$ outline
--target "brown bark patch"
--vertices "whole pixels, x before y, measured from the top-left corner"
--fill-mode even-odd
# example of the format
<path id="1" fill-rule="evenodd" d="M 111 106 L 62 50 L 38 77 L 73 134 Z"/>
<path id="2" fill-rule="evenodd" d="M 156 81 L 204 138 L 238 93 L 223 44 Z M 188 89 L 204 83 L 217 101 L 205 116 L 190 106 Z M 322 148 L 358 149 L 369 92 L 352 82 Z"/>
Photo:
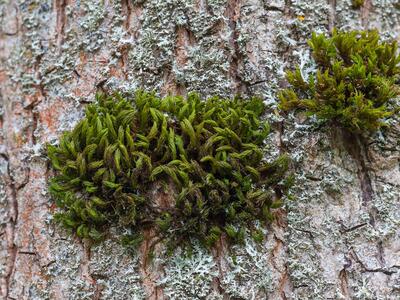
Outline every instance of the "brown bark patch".
<path id="1" fill-rule="evenodd" d="M 162 246 L 160 243 L 161 238 L 158 234 L 155 228 L 149 228 L 144 231 L 143 235 L 144 239 L 139 249 L 140 255 L 140 264 L 139 268 L 142 278 L 144 288 L 147 295 L 147 299 L 154 300 L 165 299 L 162 287 L 158 285 L 158 282 L 161 278 L 164 272 L 163 270 L 163 266 L 153 259 L 161 255 L 162 251 Z M 161 184 L 155 183 L 150 189 L 152 192 L 147 196 L 153 201 L 153 205 L 161 210 L 165 210 L 172 207 L 174 204 L 175 190 L 172 183 L 170 182 L 167 190 L 163 190 Z"/>
<path id="2" fill-rule="evenodd" d="M 139 249 L 141 254 L 140 263 L 139 269 L 142 277 L 143 286 L 147 296 L 146 299 L 153 300 L 159 300 L 164 299 L 163 289 L 157 284 L 163 273 L 161 266 L 155 266 L 153 263 L 152 257 L 160 253 L 160 246 L 156 244 L 157 242 L 157 237 L 153 229 L 148 229 L 143 233 L 144 237 L 142 244 Z"/>
<path id="3" fill-rule="evenodd" d="M 228 254 L 228 247 L 226 237 L 222 234 L 219 239 L 211 250 L 214 260 L 216 263 L 218 269 L 218 273 L 219 275 L 217 277 L 213 278 L 212 284 L 213 290 L 222 295 L 224 295 L 224 299 L 227 299 L 227 295 L 225 295 L 225 293 L 224 289 L 221 284 L 221 279 L 227 271 L 227 267 L 226 263 L 225 258 Z"/>
<path id="4" fill-rule="evenodd" d="M 66 12 L 67 0 L 55 0 L 56 21 L 56 32 L 57 44 L 59 48 L 63 43 L 65 31 L 66 21 Z"/>
<path id="5" fill-rule="evenodd" d="M 242 5 L 241 0 L 227 0 L 227 7 L 224 14 L 227 19 L 228 25 L 231 31 L 230 45 L 232 52 L 230 60 L 230 64 L 229 73 L 233 81 L 233 89 L 236 94 L 241 94 L 247 91 L 247 87 L 244 83 L 240 75 L 240 70 L 243 66 L 243 56 L 240 49 L 238 42 L 239 37 L 240 33 L 237 27 L 237 23 L 241 16 L 241 9 Z"/>
<path id="6" fill-rule="evenodd" d="M 351 299 L 350 296 L 348 284 L 348 280 L 347 271 L 344 269 L 342 269 L 339 274 L 340 286 L 341 292 L 345 298 L 346 299 Z"/>
<path id="7" fill-rule="evenodd" d="M 361 8 L 361 21 L 362 25 L 364 28 L 368 28 L 369 19 L 369 15 L 373 8 L 372 4 L 372 0 L 365 0 L 364 3 Z"/>

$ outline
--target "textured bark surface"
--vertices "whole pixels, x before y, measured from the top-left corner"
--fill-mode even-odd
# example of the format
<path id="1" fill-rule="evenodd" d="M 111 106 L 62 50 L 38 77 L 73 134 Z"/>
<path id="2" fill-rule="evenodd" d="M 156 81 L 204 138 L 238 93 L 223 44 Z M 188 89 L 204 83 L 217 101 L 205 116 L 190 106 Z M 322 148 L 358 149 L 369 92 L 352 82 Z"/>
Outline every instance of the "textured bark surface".
<path id="1" fill-rule="evenodd" d="M 330 128 L 319 130 L 315 123 L 291 115 L 283 121 L 276 112 L 276 90 L 285 85 L 283 70 L 299 62 L 305 75 L 313 68 L 305 42 L 313 30 L 325 32 L 332 28 L 378 28 L 388 37 L 400 38 L 400 6 L 398 0 L 366 0 L 360 10 L 351 9 L 351 0 L 6 0 L 0 1 L 0 298 L 9 299 L 400 299 L 400 167 L 399 120 L 395 120 L 391 129 L 362 142 Z M 266 239 L 262 246 L 249 242 L 228 252 L 223 240 L 211 254 L 198 248 L 189 259 L 178 254 L 167 259 L 157 252 L 151 263 L 145 258 L 153 238 L 150 231 L 138 253 L 128 253 L 118 242 L 118 229 L 111 239 L 92 249 L 51 222 L 54 205 L 47 192 L 47 181 L 53 175 L 44 154 L 44 143 L 54 141 L 62 131 L 73 127 L 83 114 L 84 107 L 98 89 L 132 91 L 139 87 L 154 89 L 164 96 L 167 92 L 181 94 L 196 90 L 205 95 L 231 96 L 236 93 L 262 96 L 271 107 L 268 117 L 275 128 L 269 156 L 287 150 L 293 159 L 297 180 L 293 193 L 295 199 L 277 212 L 277 220 L 265 230 Z M 154 197 L 169 197 L 155 192 Z"/>

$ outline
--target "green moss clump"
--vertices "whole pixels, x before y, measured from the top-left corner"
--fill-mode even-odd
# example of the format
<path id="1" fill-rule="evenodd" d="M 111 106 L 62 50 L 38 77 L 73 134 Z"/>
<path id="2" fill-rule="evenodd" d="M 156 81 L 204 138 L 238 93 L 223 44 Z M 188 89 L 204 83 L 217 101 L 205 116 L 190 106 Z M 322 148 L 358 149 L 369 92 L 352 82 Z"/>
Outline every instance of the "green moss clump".
<path id="1" fill-rule="evenodd" d="M 362 7 L 363 6 L 365 1 L 363 0 L 352 0 L 352 6 L 354 9 L 358 9 Z"/>
<path id="2" fill-rule="evenodd" d="M 309 76 L 308 80 L 304 79 L 299 68 L 294 71 L 287 72 L 287 78 L 292 87 L 281 92 L 279 96 L 280 100 L 280 108 L 285 111 L 296 109 L 304 110 L 310 115 L 315 115 L 320 119 L 325 120 L 354 132 L 374 131 L 385 125 L 384 120 L 393 114 L 397 108 L 388 102 L 400 93 L 398 82 L 400 78 L 400 56 L 397 52 L 397 42 L 381 42 L 378 31 L 359 31 L 341 32 L 334 30 L 331 38 L 313 33 L 312 38 L 308 43 L 312 50 L 312 55 L 317 65 L 317 71 Z"/>
<path id="3" fill-rule="evenodd" d="M 287 191 L 292 177 L 285 175 L 288 168 L 288 157 L 284 155 L 275 160 L 267 162 L 264 158 L 264 142 L 270 131 L 268 124 L 260 119 L 265 107 L 260 98 L 244 99 L 240 98 L 226 99 L 215 97 L 202 100 L 194 93 L 185 98 L 178 96 L 169 96 L 162 99 L 151 93 L 139 91 L 132 100 L 125 99 L 118 93 L 111 95 L 98 94 L 96 103 L 87 106 L 85 117 L 70 131 L 63 134 L 57 146 L 48 145 L 48 155 L 57 174 L 50 184 L 50 191 L 61 210 L 55 218 L 80 237 L 95 240 L 102 239 L 110 226 L 121 226 L 133 233 L 124 237 L 123 242 L 131 246 L 140 242 L 140 233 L 147 228 L 156 228 L 160 236 L 167 238 L 169 246 L 190 245 L 191 238 L 198 239 L 204 246 L 211 247 L 223 233 L 234 243 L 242 242 L 246 227 L 259 240 L 261 235 L 255 228 L 254 221 L 266 221 L 274 219 L 270 209 L 282 206 L 282 197 Z M 157 205 L 153 198 L 154 187 L 157 183 L 172 184 L 176 193 L 175 202 L 170 205 Z"/>

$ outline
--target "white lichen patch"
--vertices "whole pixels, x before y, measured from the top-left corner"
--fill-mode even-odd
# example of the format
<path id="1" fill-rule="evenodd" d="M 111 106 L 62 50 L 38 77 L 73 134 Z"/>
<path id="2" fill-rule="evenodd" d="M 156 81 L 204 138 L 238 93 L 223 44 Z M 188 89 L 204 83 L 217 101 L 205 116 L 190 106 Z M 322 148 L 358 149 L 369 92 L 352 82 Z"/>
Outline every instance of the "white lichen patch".
<path id="1" fill-rule="evenodd" d="M 49 292 L 51 297 L 54 298 L 62 297 L 67 294 L 69 299 L 91 299 L 94 294 L 94 290 L 90 281 L 81 277 L 82 268 L 81 263 L 84 258 L 80 247 L 74 243 L 71 238 L 66 238 L 61 236 L 55 239 L 52 245 L 52 255 L 55 259 L 45 267 L 46 272 L 49 277 Z"/>
<path id="2" fill-rule="evenodd" d="M 101 290 L 102 299 L 125 299 L 134 300 L 145 299 L 145 294 L 141 284 L 142 280 L 139 274 L 138 267 L 138 257 L 132 253 L 128 253 L 116 240 L 108 240 L 103 243 L 93 248 L 91 252 L 91 259 L 89 267 L 91 277 L 96 280 L 96 284 Z"/>
<path id="3" fill-rule="evenodd" d="M 235 299 L 259 299 L 266 298 L 268 293 L 272 291 L 276 283 L 274 280 L 275 275 L 273 274 L 274 270 L 269 260 L 268 259 L 272 251 L 272 247 L 266 243 L 262 244 L 258 244 L 251 238 L 247 237 L 244 246 L 240 247 L 234 247 L 231 252 L 225 257 L 226 263 L 226 269 L 221 280 L 222 286 L 226 295 Z M 263 234 L 266 234 L 265 229 Z"/>
<path id="4" fill-rule="evenodd" d="M 163 287 L 164 293 L 169 299 L 210 299 L 209 296 L 213 294 L 212 286 L 211 284 L 213 280 L 218 274 L 217 266 L 212 257 L 209 253 L 196 244 L 190 256 L 184 256 L 179 250 L 171 257 L 165 258 L 165 262 L 164 275 L 158 283 L 158 285 Z"/>

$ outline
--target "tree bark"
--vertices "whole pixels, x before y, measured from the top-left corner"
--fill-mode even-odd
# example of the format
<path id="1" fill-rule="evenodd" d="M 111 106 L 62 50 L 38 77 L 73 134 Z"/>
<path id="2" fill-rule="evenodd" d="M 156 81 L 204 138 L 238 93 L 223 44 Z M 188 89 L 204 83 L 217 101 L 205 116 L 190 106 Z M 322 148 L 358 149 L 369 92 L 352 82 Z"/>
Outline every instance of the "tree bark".
<path id="1" fill-rule="evenodd" d="M 391 129 L 373 137 L 364 146 L 328 129 L 312 132 L 301 119 L 291 116 L 282 121 L 276 113 L 276 91 L 286 85 L 283 71 L 299 63 L 305 72 L 312 67 L 306 42 L 312 31 L 327 31 L 335 27 L 344 29 L 377 28 L 388 37 L 400 39 L 400 10 L 397 0 L 366 0 L 360 10 L 351 9 L 351 0 L 65 0 L 0 0 L 0 297 L 7 299 L 400 299 L 400 218 L 399 117 L 394 121 Z M 218 95 L 230 97 L 238 93 L 248 96 L 259 95 L 271 106 L 267 117 L 273 125 L 271 155 L 287 150 L 293 159 L 297 181 L 293 189 L 294 200 L 276 212 L 277 218 L 265 231 L 266 239 L 260 246 L 248 240 L 245 246 L 228 250 L 223 240 L 211 253 L 197 248 L 191 257 L 164 257 L 159 250 L 151 262 L 146 261 L 147 245 L 153 238 L 151 232 L 137 253 L 130 253 L 118 244 L 118 232 L 113 233 L 114 237 L 92 248 L 71 236 L 52 221 L 52 214 L 56 208 L 47 191 L 48 181 L 53 175 L 45 155 L 45 143 L 54 141 L 65 130 L 71 129 L 82 116 L 84 108 L 98 90 L 132 92 L 138 88 L 153 90 L 162 95 L 199 91 L 203 96 Z"/>

